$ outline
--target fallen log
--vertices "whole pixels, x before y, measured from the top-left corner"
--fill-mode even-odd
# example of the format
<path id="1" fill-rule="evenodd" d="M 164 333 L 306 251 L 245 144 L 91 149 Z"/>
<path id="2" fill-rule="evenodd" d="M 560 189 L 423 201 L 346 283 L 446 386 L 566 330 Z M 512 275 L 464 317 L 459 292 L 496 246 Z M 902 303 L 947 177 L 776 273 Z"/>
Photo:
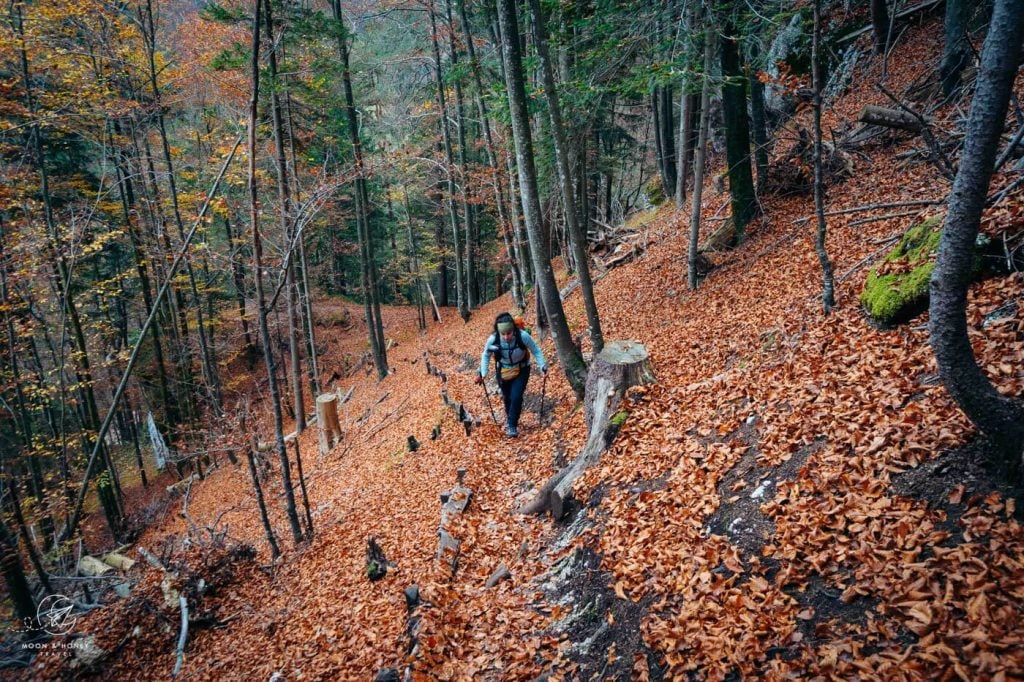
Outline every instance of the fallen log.
<path id="1" fill-rule="evenodd" d="M 863 123 L 902 130 L 917 134 L 921 132 L 924 127 L 919 119 L 906 111 L 886 108 L 874 105 L 867 105 L 862 110 L 857 120 Z"/>
<path id="2" fill-rule="evenodd" d="M 128 557 L 117 552 L 110 552 L 102 558 L 102 562 L 107 565 L 122 571 L 128 571 L 133 567 L 136 562 Z"/>
<path id="3" fill-rule="evenodd" d="M 577 478 L 598 461 L 621 426 L 621 421 L 616 419 L 616 411 L 627 390 L 633 386 L 655 383 L 655 379 L 646 348 L 641 344 L 629 341 L 609 342 L 592 362 L 586 382 L 584 415 L 588 430 L 588 438 L 581 452 L 570 464 L 554 474 L 533 499 L 518 510 L 523 514 L 550 512 L 555 520 L 563 517 L 572 495 L 572 487 Z"/>
<path id="4" fill-rule="evenodd" d="M 88 555 L 83 555 L 78 562 L 78 572 L 84 576 L 94 577 L 101 576 L 113 570 L 115 568 L 100 560 Z"/>

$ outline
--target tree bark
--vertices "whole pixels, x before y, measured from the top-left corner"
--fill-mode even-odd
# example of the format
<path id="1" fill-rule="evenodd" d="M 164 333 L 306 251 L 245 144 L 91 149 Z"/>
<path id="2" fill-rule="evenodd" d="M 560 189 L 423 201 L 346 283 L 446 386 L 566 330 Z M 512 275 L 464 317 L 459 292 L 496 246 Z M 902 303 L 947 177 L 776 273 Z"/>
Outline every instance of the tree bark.
<path id="1" fill-rule="evenodd" d="M 502 51 L 505 64 L 506 88 L 509 100 L 520 185 L 523 191 L 523 210 L 537 281 L 538 297 L 542 299 L 555 343 L 558 356 L 568 380 L 578 398 L 583 399 L 586 374 L 586 367 L 572 340 L 559 297 L 543 235 L 542 220 L 523 75 L 517 20 L 513 0 L 498 0 L 499 18 L 503 36 Z"/>
<path id="2" fill-rule="evenodd" d="M 3 573 L 8 594 L 12 602 L 16 617 L 24 624 L 34 623 L 36 616 L 36 605 L 21 565 L 16 539 L 10 532 L 5 522 L 0 518 L 0 569 Z"/>
<path id="3" fill-rule="evenodd" d="M 454 154 L 447 119 L 446 101 L 437 30 L 437 23 L 433 0 L 429 0 L 428 11 L 431 24 L 431 36 L 435 69 L 435 80 L 439 109 L 439 124 L 441 128 L 447 164 L 446 172 L 447 184 L 447 204 L 452 233 L 455 258 L 456 290 L 457 310 L 464 321 L 469 319 L 469 310 L 464 296 L 465 290 L 465 277 L 462 265 L 462 255 L 457 212 L 455 205 L 455 185 L 453 177 L 455 170 Z"/>
<path id="4" fill-rule="evenodd" d="M 282 239 L 285 249 L 284 257 L 287 263 L 285 275 L 285 300 L 290 365 L 288 374 L 290 382 L 295 418 L 295 429 L 300 433 L 306 428 L 305 418 L 304 395 L 302 388 L 302 371 L 299 344 L 299 334 L 297 288 L 295 277 L 294 253 L 295 227 L 293 223 L 291 190 L 285 153 L 285 141 L 283 113 L 279 92 L 277 53 L 283 36 L 277 36 L 270 0 L 265 0 L 264 19 L 270 46 L 268 55 L 275 162 L 278 184 L 278 194 Z"/>
<path id="5" fill-rule="evenodd" d="M 967 37 L 969 6 L 967 0 L 947 0 L 944 24 L 944 33 L 945 43 L 940 68 L 940 76 L 944 95 L 948 97 L 955 93 L 959 88 L 961 83 L 961 76 L 968 63 L 969 55 L 969 46 Z"/>
<path id="6" fill-rule="evenodd" d="M 461 75 L 458 68 L 458 51 L 455 41 L 455 31 L 451 8 L 452 0 L 446 0 L 445 6 L 449 40 L 450 68 L 456 75 L 453 80 L 456 104 L 456 124 L 458 133 L 460 188 L 460 199 L 463 221 L 465 250 L 463 294 L 467 310 L 474 310 L 478 305 L 476 290 L 477 269 L 475 259 L 476 252 L 474 212 L 468 202 L 470 174 L 469 174 L 465 111 Z"/>
<path id="7" fill-rule="evenodd" d="M 691 291 L 698 287 L 698 248 L 706 149 L 710 117 L 709 113 L 711 82 L 711 68 L 714 50 L 715 34 L 708 26 L 705 31 L 704 69 L 700 108 L 700 118 L 698 138 L 694 154 L 694 188 L 692 197 L 688 252 L 688 284 Z"/>
<path id="8" fill-rule="evenodd" d="M 883 54 L 888 44 L 889 38 L 890 19 L 887 4 L 887 0 L 871 0 L 870 5 L 872 26 L 874 35 L 874 52 L 877 54 Z"/>
<path id="9" fill-rule="evenodd" d="M 340 0 L 332 0 L 332 8 L 335 20 L 339 25 L 338 47 L 343 69 L 343 85 L 348 128 L 358 174 L 355 183 L 357 230 L 360 242 L 362 283 L 364 292 L 364 312 L 373 356 L 379 379 L 384 379 L 389 372 L 382 328 L 375 292 L 376 281 L 372 278 L 373 266 L 373 251 L 370 236 L 368 201 L 361 143 L 354 100 L 349 63 L 348 32 L 343 17 Z"/>
<path id="10" fill-rule="evenodd" d="M 943 382 L 950 394 L 973 423 L 1001 447 L 1013 467 L 1024 467 L 1024 411 L 1019 402 L 999 393 L 978 364 L 968 334 L 966 303 L 974 256 L 974 247 L 1015 76 L 1018 69 L 1024 25 L 1024 0 L 997 0 L 982 54 L 980 71 L 970 112 L 961 163 L 950 194 L 945 225 L 940 240 L 937 259 L 930 281 L 930 340 Z"/>
<path id="11" fill-rule="evenodd" d="M 823 273 L 823 312 L 827 316 L 835 305 L 833 268 L 826 249 L 826 226 L 824 207 L 823 151 L 821 125 L 822 87 L 820 48 L 821 32 L 821 0 L 813 0 L 812 72 L 814 94 L 813 114 L 814 124 L 814 197 L 817 219 L 817 227 L 815 248 Z"/>
<path id="12" fill-rule="evenodd" d="M 515 241 L 515 223 L 509 218 L 509 209 L 506 203 L 503 180 L 503 171 L 499 165 L 491 128 L 490 116 L 483 96 L 484 88 L 480 65 L 474 46 L 471 26 L 465 0 L 459 0 L 460 15 L 468 53 L 476 87 L 475 101 L 482 124 L 488 165 L 492 174 L 492 184 L 501 232 L 512 276 L 512 294 L 515 305 L 521 309 L 525 307 L 525 297 L 523 291 L 522 257 Z"/>
<path id="13" fill-rule="evenodd" d="M 529 7 L 533 20 L 536 48 L 540 57 L 544 89 L 547 100 L 566 226 L 575 262 L 588 323 L 594 355 L 603 349 L 603 336 L 590 271 L 585 232 L 577 220 L 577 211 L 574 200 L 573 186 L 567 151 L 565 132 L 554 74 L 553 65 L 550 58 L 544 17 L 538 0 L 529 0 Z"/>
<path id="14" fill-rule="evenodd" d="M 769 162 L 768 153 L 768 137 L 764 85 L 756 73 L 752 73 L 750 79 L 751 121 L 757 172 L 757 178 L 756 191 L 759 198 L 764 195 L 767 184 Z M 759 56 L 757 40 L 753 40 L 751 51 L 751 64 L 747 65 L 752 69 L 756 68 Z"/>
<path id="15" fill-rule="evenodd" d="M 260 17 L 263 0 L 255 0 L 253 27 L 251 77 L 252 81 L 252 93 L 249 109 L 248 136 L 248 174 L 250 217 L 253 249 L 253 265 L 261 341 L 268 378 L 271 405 L 274 419 L 275 437 L 286 504 L 286 510 L 295 544 L 300 543 L 303 538 L 297 513 L 288 457 L 284 438 L 282 409 L 268 320 L 268 313 L 263 284 L 262 241 L 260 235 L 256 164 L 256 130 L 258 122 L 259 81 Z"/>
<path id="16" fill-rule="evenodd" d="M 749 126 L 747 116 L 746 78 L 741 67 L 735 27 L 731 23 L 726 26 L 721 48 L 721 61 L 724 80 L 722 90 L 727 156 L 729 185 L 733 221 L 736 226 L 736 241 L 741 242 L 744 238 L 745 228 L 756 212 L 756 203 L 751 166 Z"/>

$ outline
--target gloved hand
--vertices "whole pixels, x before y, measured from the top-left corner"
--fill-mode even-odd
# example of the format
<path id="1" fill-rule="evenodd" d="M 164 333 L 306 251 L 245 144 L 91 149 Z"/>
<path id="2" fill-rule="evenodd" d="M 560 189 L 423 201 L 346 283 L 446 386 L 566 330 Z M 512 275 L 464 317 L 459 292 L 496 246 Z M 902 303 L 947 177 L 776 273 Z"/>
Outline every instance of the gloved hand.
<path id="1" fill-rule="evenodd" d="M 479 384 L 477 385 L 485 383 L 484 382 L 484 378 L 481 374 L 477 374 L 474 380 L 474 383 Z"/>
<path id="2" fill-rule="evenodd" d="M 549 367 L 545 366 L 540 369 L 541 373 L 546 376 L 548 372 L 548 368 Z"/>

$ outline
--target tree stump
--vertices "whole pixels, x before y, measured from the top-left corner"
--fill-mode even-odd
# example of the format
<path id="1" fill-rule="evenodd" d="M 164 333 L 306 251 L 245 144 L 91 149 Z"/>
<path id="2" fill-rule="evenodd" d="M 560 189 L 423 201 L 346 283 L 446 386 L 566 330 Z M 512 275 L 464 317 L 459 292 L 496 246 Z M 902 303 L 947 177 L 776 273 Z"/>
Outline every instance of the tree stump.
<path id="1" fill-rule="evenodd" d="M 654 383 L 655 379 L 646 348 L 641 344 L 629 341 L 609 342 L 592 362 L 586 382 L 585 397 L 585 417 L 588 428 L 588 438 L 579 455 L 568 465 L 551 477 L 533 500 L 520 508 L 520 514 L 539 513 L 550 510 L 553 518 L 559 519 L 565 514 L 575 480 L 597 462 L 619 428 L 614 419 L 618 407 L 627 389 L 633 386 Z"/>
<path id="2" fill-rule="evenodd" d="M 336 393 L 326 393 L 317 397 L 316 402 L 319 448 L 320 455 L 326 455 L 341 439 L 341 431 L 337 409 L 338 397 Z"/>
<path id="3" fill-rule="evenodd" d="M 593 430 L 595 413 L 599 410 L 608 413 L 609 419 L 624 395 L 626 390 L 632 386 L 655 383 L 656 379 L 650 364 L 648 353 L 644 345 L 633 341 L 615 341 L 605 344 L 603 349 L 593 360 L 589 369 L 585 387 L 585 415 L 588 432 Z M 603 389 L 599 384 L 602 379 L 606 380 Z"/>

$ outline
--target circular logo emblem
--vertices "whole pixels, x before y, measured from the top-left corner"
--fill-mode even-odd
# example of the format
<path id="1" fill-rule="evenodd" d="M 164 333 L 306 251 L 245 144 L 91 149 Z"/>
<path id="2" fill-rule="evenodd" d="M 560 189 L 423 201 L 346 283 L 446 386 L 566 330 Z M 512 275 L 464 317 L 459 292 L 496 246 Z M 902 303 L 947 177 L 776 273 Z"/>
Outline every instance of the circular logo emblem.
<path id="1" fill-rule="evenodd" d="M 74 604 L 70 599 L 62 595 L 49 595 L 40 602 L 37 609 L 37 618 L 40 628 L 54 636 L 66 634 L 72 629 L 77 621 L 76 617 L 72 615 Z"/>

